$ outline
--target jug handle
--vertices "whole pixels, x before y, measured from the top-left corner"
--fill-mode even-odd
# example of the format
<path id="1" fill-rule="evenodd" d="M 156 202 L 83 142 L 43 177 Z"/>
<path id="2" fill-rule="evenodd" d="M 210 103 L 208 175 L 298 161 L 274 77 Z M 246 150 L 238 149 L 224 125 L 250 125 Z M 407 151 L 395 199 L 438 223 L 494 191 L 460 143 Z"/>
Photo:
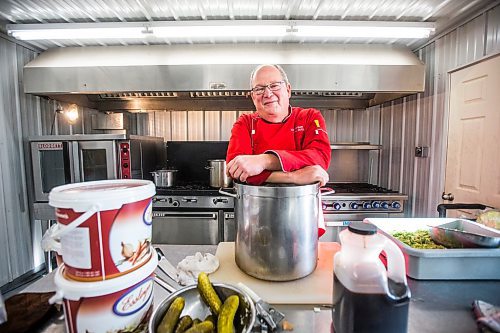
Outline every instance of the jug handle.
<path id="1" fill-rule="evenodd" d="M 404 301 L 411 297 L 411 292 L 407 284 L 405 265 L 405 260 L 403 254 L 397 245 L 387 238 L 383 249 L 386 253 L 387 263 L 387 288 L 386 292 L 389 297 L 396 302 Z"/>
<path id="2" fill-rule="evenodd" d="M 405 260 L 403 255 L 401 251 L 397 245 L 392 241 L 387 238 L 383 249 L 386 253 L 387 261 L 387 274 L 388 278 L 396 282 L 407 284 L 405 269 Z"/>

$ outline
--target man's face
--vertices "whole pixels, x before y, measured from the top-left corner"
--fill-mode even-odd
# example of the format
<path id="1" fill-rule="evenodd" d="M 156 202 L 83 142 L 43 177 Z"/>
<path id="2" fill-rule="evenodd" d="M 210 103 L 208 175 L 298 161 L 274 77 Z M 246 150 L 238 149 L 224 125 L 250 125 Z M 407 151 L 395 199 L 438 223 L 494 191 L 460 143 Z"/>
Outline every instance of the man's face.
<path id="1" fill-rule="evenodd" d="M 252 84 L 252 100 L 260 117 L 270 122 L 280 122 L 288 115 L 289 101 L 291 94 L 291 87 L 283 79 L 278 69 L 272 66 L 266 66 L 259 69 L 255 75 Z M 260 88 L 262 94 L 258 94 L 255 90 L 255 88 Z M 277 90 L 273 91 L 269 86 Z"/>

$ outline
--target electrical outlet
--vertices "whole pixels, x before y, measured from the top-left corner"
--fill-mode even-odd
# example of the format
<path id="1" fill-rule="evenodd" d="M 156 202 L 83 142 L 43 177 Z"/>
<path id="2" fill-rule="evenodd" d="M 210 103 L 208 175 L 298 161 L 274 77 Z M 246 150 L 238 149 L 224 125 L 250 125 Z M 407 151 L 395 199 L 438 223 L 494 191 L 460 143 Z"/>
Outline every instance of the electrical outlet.
<path id="1" fill-rule="evenodd" d="M 416 147 L 415 148 L 415 157 L 428 157 L 429 147 L 418 146 Z"/>

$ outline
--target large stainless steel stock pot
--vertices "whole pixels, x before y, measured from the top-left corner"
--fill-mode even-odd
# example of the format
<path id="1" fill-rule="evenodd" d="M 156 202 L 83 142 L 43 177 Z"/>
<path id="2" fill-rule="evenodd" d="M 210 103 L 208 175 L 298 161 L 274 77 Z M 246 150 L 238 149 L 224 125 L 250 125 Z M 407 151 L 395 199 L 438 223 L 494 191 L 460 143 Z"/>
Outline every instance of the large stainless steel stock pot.
<path id="1" fill-rule="evenodd" d="M 260 279 L 275 281 L 284 281 L 297 279 L 307 276 L 315 270 L 317 262 L 318 244 L 318 224 L 320 183 L 308 185 L 276 184 L 267 184 L 263 186 L 255 186 L 234 182 L 234 188 L 235 194 L 219 190 L 221 194 L 235 197 L 235 209 L 236 231 L 235 254 L 236 263 L 241 270 L 250 275 Z"/>

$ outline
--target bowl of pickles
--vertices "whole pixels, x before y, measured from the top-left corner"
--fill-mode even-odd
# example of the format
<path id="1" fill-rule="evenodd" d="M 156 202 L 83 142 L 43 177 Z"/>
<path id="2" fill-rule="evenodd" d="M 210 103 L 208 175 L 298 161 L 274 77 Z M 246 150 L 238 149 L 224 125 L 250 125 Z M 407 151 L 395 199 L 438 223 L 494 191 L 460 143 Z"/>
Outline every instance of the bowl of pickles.
<path id="1" fill-rule="evenodd" d="M 256 310 L 251 297 L 234 285 L 222 283 L 211 283 L 206 274 L 202 272 L 198 278 L 198 284 L 189 285 L 171 294 L 160 303 L 153 313 L 149 323 L 149 332 L 153 333 L 196 332 L 218 332 L 251 333 L 256 319 Z"/>

